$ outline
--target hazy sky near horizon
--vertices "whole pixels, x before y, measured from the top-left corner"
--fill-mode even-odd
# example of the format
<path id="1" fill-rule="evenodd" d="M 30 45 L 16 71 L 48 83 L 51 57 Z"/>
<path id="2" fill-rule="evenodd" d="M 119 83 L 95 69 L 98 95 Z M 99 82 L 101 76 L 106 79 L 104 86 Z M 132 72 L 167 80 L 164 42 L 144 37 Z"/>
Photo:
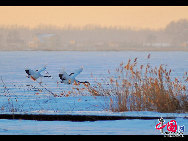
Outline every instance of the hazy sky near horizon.
<path id="1" fill-rule="evenodd" d="M 0 6 L 0 25 L 10 25 L 14 24 L 27 26 L 31 27 L 35 27 L 41 24 L 61 26 L 61 27 L 69 25 L 82 27 L 89 24 L 95 25 L 106 26 L 104 27 L 116 26 L 138 28 L 136 29 L 143 28 L 158 29 L 163 28 L 172 21 L 176 21 L 182 19 L 188 19 L 188 6 Z"/>

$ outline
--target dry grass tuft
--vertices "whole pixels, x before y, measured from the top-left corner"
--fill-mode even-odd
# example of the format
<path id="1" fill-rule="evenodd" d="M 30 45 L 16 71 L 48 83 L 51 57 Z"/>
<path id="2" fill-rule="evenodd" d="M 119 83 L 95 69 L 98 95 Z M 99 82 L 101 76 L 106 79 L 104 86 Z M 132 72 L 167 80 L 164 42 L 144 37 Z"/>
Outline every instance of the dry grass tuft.
<path id="1" fill-rule="evenodd" d="M 116 70 L 116 75 L 108 78 L 104 80 L 104 83 L 97 83 L 95 87 L 86 89 L 94 96 L 105 96 L 110 98 L 109 109 L 115 112 L 130 111 L 145 111 L 172 112 L 188 112 L 188 91 L 186 85 L 177 78 L 172 78 L 171 73 L 171 69 L 167 70 L 165 65 L 161 65 L 158 67 L 153 67 L 148 64 L 146 66 L 142 65 L 138 66 L 137 59 L 136 57 L 133 61 L 130 58 L 127 63 L 128 64 L 121 63 L 119 67 Z M 188 81 L 187 72 L 183 75 L 183 81 Z M 147 58 L 150 59 L 150 53 Z M 110 74 L 110 71 L 107 72 Z"/>

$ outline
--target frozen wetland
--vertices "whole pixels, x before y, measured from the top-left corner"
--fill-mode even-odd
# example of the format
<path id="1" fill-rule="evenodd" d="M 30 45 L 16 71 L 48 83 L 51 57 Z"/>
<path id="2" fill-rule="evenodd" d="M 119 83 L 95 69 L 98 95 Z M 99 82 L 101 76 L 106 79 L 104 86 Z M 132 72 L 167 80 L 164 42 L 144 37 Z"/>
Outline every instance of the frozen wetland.
<path id="1" fill-rule="evenodd" d="M 82 73 L 76 78 L 81 81 L 89 81 L 92 86 L 95 82 L 95 78 L 99 80 L 108 75 L 108 70 L 114 72 L 121 62 L 127 62 L 129 58 L 138 58 L 140 64 L 145 64 L 150 63 L 150 65 L 158 66 L 161 64 L 167 64 L 167 67 L 172 68 L 172 77 L 181 77 L 184 73 L 188 71 L 188 52 L 139 52 L 129 51 L 117 52 L 113 51 L 105 52 L 94 52 L 48 51 L 20 51 L 8 52 L 4 51 L 0 53 L 0 75 L 6 85 L 6 89 L 2 82 L 0 82 L 0 114 L 14 114 L 18 113 L 27 114 L 63 114 L 104 115 L 143 116 L 141 115 L 150 116 L 175 116 L 178 124 L 188 127 L 188 115 L 187 113 L 161 113 L 144 111 L 136 112 L 123 112 L 119 113 L 113 112 L 107 110 L 104 103 L 107 100 L 100 96 L 95 96 L 79 94 L 74 94 L 67 96 L 55 97 L 52 95 L 37 83 L 26 77 L 25 68 L 38 69 L 46 65 L 47 67 L 47 71 L 53 78 L 42 78 L 42 85 L 59 95 L 64 91 L 69 91 L 73 87 L 70 85 L 66 85 L 56 82 L 60 81 L 58 74 L 62 71 L 63 67 L 69 74 L 73 70 L 83 66 L 84 68 Z M 92 122 L 81 122 L 59 121 L 42 121 L 20 120 L 14 120 L 0 119 L 0 134 L 160 134 L 160 132 L 155 129 L 155 126 L 158 122 L 158 120 L 141 120 L 137 119 L 133 120 L 96 121 Z M 150 60 L 146 60 L 148 53 L 152 54 Z M 188 134 L 188 132 L 185 130 L 184 134 Z"/>

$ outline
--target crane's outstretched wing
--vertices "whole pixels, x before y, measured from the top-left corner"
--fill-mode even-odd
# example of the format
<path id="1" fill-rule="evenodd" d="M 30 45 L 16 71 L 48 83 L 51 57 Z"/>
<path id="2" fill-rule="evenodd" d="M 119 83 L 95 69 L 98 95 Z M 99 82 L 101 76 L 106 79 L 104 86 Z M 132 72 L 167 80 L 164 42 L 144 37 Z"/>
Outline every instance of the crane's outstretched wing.
<path id="1" fill-rule="evenodd" d="M 83 67 L 80 68 L 69 74 L 71 75 L 68 75 L 72 78 L 74 78 L 78 75 L 83 71 Z"/>
<path id="2" fill-rule="evenodd" d="M 38 72 L 40 73 L 45 70 L 46 70 L 46 66 L 42 67 Z"/>

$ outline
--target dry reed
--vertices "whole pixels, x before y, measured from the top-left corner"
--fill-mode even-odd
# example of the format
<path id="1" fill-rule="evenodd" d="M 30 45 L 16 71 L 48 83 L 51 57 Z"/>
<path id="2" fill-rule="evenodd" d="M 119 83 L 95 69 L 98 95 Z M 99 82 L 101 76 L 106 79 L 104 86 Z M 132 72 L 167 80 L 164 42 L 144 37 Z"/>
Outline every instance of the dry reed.
<path id="1" fill-rule="evenodd" d="M 130 58 L 127 63 L 128 64 L 121 63 L 119 67 L 116 69 L 116 73 L 115 75 L 104 80 L 104 83 L 97 83 L 95 87 L 90 87 L 86 89 L 94 96 L 104 96 L 109 98 L 109 109 L 114 112 L 131 111 L 147 111 L 168 112 L 188 112 L 188 91 L 186 87 L 186 82 L 188 81 L 187 72 L 183 75 L 183 81 L 177 78 L 172 78 L 171 73 L 171 69 L 168 70 L 165 65 L 161 65 L 158 67 L 153 67 L 148 64 L 146 66 L 142 65 L 138 66 L 137 57 L 132 62 Z M 147 58 L 150 59 L 150 53 Z M 107 72 L 110 74 L 110 71 Z"/>

